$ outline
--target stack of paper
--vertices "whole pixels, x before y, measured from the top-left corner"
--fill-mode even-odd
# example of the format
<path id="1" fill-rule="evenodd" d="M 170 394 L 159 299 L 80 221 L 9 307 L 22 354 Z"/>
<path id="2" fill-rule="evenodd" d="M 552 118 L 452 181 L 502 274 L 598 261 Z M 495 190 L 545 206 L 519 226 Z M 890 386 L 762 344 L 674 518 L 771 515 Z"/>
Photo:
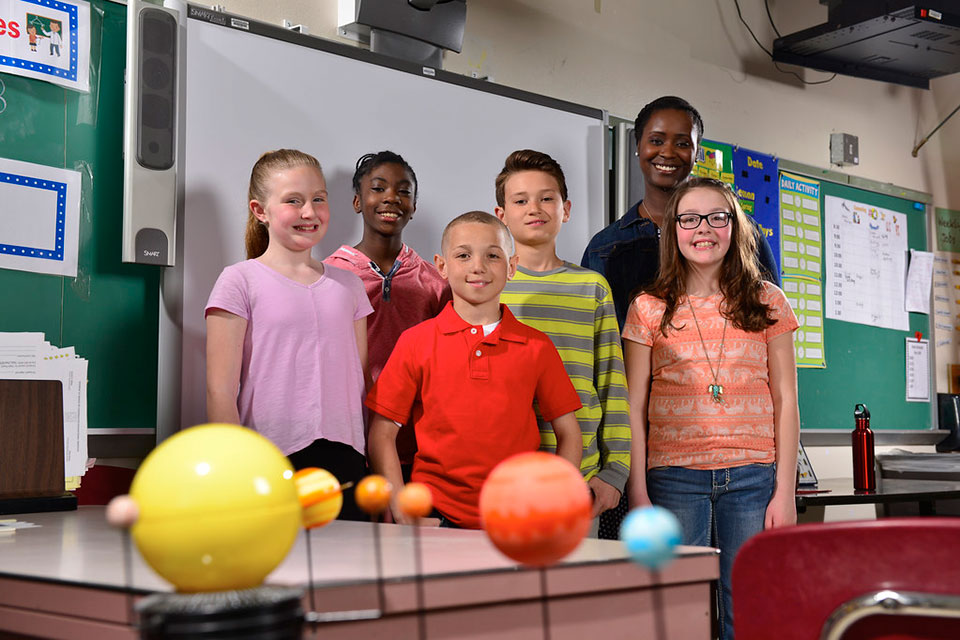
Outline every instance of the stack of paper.
<path id="1" fill-rule="evenodd" d="M 88 360 L 76 356 L 74 347 L 58 348 L 45 341 L 43 333 L 0 333 L 0 379 L 13 379 L 61 380 L 63 390 L 63 417 L 65 474 L 67 478 L 84 475 L 86 469 L 87 455 L 87 378 Z"/>

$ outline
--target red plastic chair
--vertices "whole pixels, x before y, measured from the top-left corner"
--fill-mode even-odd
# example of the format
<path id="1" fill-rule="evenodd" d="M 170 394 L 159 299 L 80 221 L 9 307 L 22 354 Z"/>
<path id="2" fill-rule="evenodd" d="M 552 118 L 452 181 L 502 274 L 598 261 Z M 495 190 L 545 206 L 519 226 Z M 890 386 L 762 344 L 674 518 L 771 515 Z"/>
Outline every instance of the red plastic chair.
<path id="1" fill-rule="evenodd" d="M 893 518 L 873 521 L 810 524 L 765 531 L 745 543 L 736 557 L 732 577 L 736 640 L 814 640 L 819 638 L 884 639 L 915 638 L 953 640 L 960 638 L 960 518 Z"/>

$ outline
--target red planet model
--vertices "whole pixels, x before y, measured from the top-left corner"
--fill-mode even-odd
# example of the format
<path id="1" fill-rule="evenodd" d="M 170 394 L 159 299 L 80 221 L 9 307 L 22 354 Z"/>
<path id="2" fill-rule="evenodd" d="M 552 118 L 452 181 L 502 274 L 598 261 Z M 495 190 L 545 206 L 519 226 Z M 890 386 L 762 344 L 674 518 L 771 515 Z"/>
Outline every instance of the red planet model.
<path id="1" fill-rule="evenodd" d="M 563 458 L 542 452 L 531 452 L 512 456 L 495 467 L 483 485 L 480 497 L 480 510 L 483 527 L 493 544 L 508 557 L 523 564 L 534 566 L 546 566 L 563 558 L 576 548 L 589 530 L 591 519 L 591 500 L 587 486 L 578 469 Z"/>

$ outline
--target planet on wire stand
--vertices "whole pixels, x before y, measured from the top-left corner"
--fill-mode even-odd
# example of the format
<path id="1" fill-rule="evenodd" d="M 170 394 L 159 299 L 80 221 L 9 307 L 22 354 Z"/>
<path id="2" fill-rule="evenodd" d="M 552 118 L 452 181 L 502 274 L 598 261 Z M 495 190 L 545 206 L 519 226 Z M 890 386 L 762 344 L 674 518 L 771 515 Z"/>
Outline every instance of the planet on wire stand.
<path id="1" fill-rule="evenodd" d="M 675 550 L 682 540 L 682 528 L 674 514 L 665 508 L 656 506 L 638 507 L 630 511 L 623 521 L 619 535 L 632 560 L 652 570 L 657 570 L 669 563 L 675 556 Z"/>
<path id="2" fill-rule="evenodd" d="M 371 515 L 378 515 L 387 509 L 392 493 L 392 485 L 383 475 L 372 474 L 363 478 L 357 485 L 354 496 L 358 507 L 364 512 Z"/>
<path id="3" fill-rule="evenodd" d="M 294 480 L 300 503 L 303 509 L 303 526 L 308 529 L 324 526 L 335 519 L 341 511 L 343 500 L 341 486 L 336 477 L 327 470 L 312 467 L 299 470 L 294 475 Z"/>
<path id="4" fill-rule="evenodd" d="M 483 527 L 492 543 L 505 555 L 517 562 L 531 566 L 544 567 L 562 559 L 578 546 L 588 531 L 591 523 L 592 505 L 589 491 L 579 470 L 566 460 L 558 456 L 541 452 L 533 452 L 514 455 L 498 464 L 489 475 L 482 488 L 480 496 L 480 513 Z"/>
<path id="5" fill-rule="evenodd" d="M 107 508 L 107 518 L 113 525 L 128 528 L 144 560 L 179 592 L 151 595 L 139 603 L 141 638 L 300 638 L 303 624 L 302 589 L 260 585 L 266 576 L 288 555 L 304 518 L 290 461 L 268 440 L 250 429 L 224 424 L 208 424 L 186 429 L 163 442 L 145 459 L 134 478 L 129 496 L 117 497 Z M 130 568 L 127 564 L 127 582 L 130 587 Z"/>
<path id="6" fill-rule="evenodd" d="M 433 506 L 432 495 L 429 488 L 424 484 L 416 482 L 411 482 L 406 484 L 398 493 L 397 498 L 397 504 L 400 511 L 406 516 L 412 519 L 418 519 L 427 517 L 433 511 Z"/>

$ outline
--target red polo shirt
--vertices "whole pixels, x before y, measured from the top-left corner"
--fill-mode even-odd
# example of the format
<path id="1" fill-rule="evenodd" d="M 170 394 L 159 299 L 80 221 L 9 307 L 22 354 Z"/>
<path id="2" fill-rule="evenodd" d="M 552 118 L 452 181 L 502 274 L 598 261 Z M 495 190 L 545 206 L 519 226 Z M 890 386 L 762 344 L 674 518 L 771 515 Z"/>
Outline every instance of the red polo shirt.
<path id="1" fill-rule="evenodd" d="M 449 303 L 437 317 L 418 324 L 401 335 L 376 384 L 366 397 L 366 407 L 392 420 L 415 427 L 418 446 L 411 479 L 431 487 L 435 507 L 455 524 L 467 528 L 480 528 L 479 493 L 484 480 L 495 465 L 513 454 L 539 449 L 540 437 L 533 405 L 536 400 L 544 419 L 549 421 L 580 408 L 581 403 L 554 345 L 545 334 L 519 322 L 505 305 L 500 305 L 502 317 L 497 329 L 484 338 L 482 326 L 472 326 L 462 319 Z"/>

